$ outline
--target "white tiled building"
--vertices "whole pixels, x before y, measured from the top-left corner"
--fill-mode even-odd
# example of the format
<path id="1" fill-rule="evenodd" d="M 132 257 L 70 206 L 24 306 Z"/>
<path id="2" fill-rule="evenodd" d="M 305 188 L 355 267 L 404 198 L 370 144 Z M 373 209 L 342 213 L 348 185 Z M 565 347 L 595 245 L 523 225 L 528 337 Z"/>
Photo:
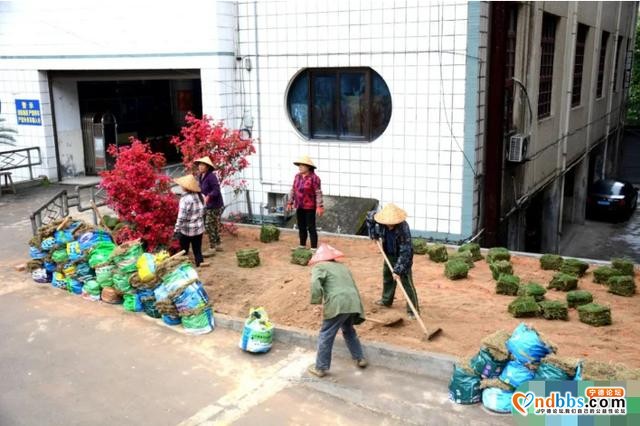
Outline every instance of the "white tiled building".
<path id="1" fill-rule="evenodd" d="M 189 1 L 141 5 L 135 2 L 111 4 L 98 14 L 94 5 L 49 2 L 30 6 L 15 2 L 0 5 L 0 93 L 1 115 L 20 130 L 19 146 L 40 146 L 44 162 L 37 172 L 55 180 L 87 171 L 86 145 L 83 141 L 81 116 L 116 100 L 121 104 L 136 101 L 137 108 L 143 108 L 142 93 L 152 80 L 169 93 L 166 101 L 175 125 L 180 124 L 180 96 L 185 92 L 190 105 L 208 115 L 226 120 L 231 128 L 249 128 L 257 141 L 257 151 L 243 177 L 247 178 L 250 198 L 226 195 L 231 210 L 261 214 L 269 193 L 287 193 L 296 169 L 291 163 L 302 154 L 309 154 L 317 164 L 325 194 L 378 199 L 382 205 L 393 201 L 407 210 L 413 233 L 457 241 L 468 239 L 482 230 L 485 213 L 484 189 L 486 117 L 495 112 L 487 104 L 490 3 L 452 1 L 435 3 L 412 0 L 342 0 L 314 1 L 268 0 L 260 1 Z M 40 100 L 42 126 L 17 125 L 14 99 Z M 372 80 L 381 78 L 391 98 L 389 113 L 381 126 L 371 115 L 379 99 Z M 131 109 L 120 108 L 119 127 L 142 136 L 154 136 L 162 130 L 138 130 Z M 521 3 L 532 22 L 542 17 L 546 3 Z M 333 98 L 312 88 L 323 79 L 341 86 Z M 535 69 L 522 65 L 529 78 L 525 83 L 533 94 L 538 85 Z M 344 88 L 354 79 L 362 82 L 359 92 L 353 85 L 348 99 Z M 334 118 L 313 114 L 328 106 Z M 307 119 L 301 127 L 291 110 Z M 292 89 L 300 87 L 300 98 L 293 99 Z M 148 99 L 165 102 L 157 93 Z M 137 95 L 123 95 L 128 90 L 138 90 Z M 602 8 L 594 3 L 581 9 Z M 628 38 L 633 27 L 624 27 Z M 118 96 L 104 93 L 117 90 Z"/>

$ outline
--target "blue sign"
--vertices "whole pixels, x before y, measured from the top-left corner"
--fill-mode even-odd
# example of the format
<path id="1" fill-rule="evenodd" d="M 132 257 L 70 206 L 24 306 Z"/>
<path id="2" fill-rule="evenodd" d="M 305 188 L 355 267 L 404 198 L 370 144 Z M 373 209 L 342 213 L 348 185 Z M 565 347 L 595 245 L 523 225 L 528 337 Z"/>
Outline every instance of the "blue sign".
<path id="1" fill-rule="evenodd" d="M 40 107 L 39 100 L 15 99 L 16 110 L 17 120 L 18 125 L 42 125 Z"/>

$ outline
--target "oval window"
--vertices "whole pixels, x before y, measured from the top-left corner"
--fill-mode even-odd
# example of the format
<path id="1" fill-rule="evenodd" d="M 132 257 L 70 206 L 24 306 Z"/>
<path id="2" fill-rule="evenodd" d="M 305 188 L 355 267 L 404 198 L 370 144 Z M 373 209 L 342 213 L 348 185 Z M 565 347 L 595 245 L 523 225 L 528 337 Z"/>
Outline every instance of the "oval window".
<path id="1" fill-rule="evenodd" d="M 287 108 L 290 119 L 297 130 L 308 139 L 331 139 L 368 142 L 374 140 L 382 134 L 390 121 L 392 105 L 388 87 L 380 75 L 370 68 L 352 68 L 307 68 L 298 73 L 291 83 L 287 95 Z"/>

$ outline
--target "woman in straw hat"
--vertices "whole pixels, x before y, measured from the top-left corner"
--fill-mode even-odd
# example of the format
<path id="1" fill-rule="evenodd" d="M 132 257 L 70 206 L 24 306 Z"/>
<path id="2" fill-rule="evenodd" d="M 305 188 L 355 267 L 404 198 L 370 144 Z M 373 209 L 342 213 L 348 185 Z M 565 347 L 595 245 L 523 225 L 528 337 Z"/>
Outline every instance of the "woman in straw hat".
<path id="1" fill-rule="evenodd" d="M 299 231 L 299 240 L 301 248 L 306 247 L 307 232 L 311 241 L 311 248 L 314 252 L 317 247 L 318 239 L 316 227 L 316 215 L 320 217 L 324 212 L 320 178 L 315 173 L 316 166 L 308 156 L 303 156 L 293 164 L 298 166 L 299 172 L 294 179 L 293 185 L 289 194 L 289 200 L 287 206 L 287 212 L 296 207 L 296 214 Z"/>
<path id="2" fill-rule="evenodd" d="M 311 304 L 323 304 L 323 320 L 318 339 L 318 348 L 316 362 L 308 367 L 308 372 L 318 377 L 323 377 L 330 368 L 333 344 L 338 331 L 341 330 L 347 346 L 356 365 L 361 368 L 365 368 L 367 364 L 363 351 L 354 326 L 361 323 L 365 320 L 364 311 L 358 290 L 349 269 L 345 265 L 334 261 L 343 256 L 342 252 L 325 243 L 321 245 L 309 262 L 309 265 L 314 265 L 311 274 Z"/>
<path id="3" fill-rule="evenodd" d="M 209 157 L 205 156 L 194 161 L 198 168 L 198 178 L 205 205 L 205 219 L 204 217 L 205 228 L 209 241 L 209 249 L 203 253 L 205 257 L 213 256 L 216 251 L 222 251 L 220 233 L 221 216 L 223 209 L 223 200 L 219 182 L 214 171 L 214 165 Z"/>
<path id="4" fill-rule="evenodd" d="M 187 175 L 173 180 L 184 190 L 179 202 L 179 210 L 174 232 L 179 240 L 181 248 L 188 254 L 189 246 L 193 247 L 193 252 L 196 266 L 208 266 L 204 263 L 201 250 L 202 238 L 204 231 L 204 202 L 198 182 L 193 175 Z"/>
<path id="5" fill-rule="evenodd" d="M 405 290 L 415 308 L 419 313 L 418 297 L 412 279 L 413 245 L 409 226 L 406 221 L 407 213 L 393 203 L 388 203 L 379 213 L 369 212 L 367 219 L 367 223 L 369 230 L 369 236 L 373 239 L 382 239 L 384 251 L 393 267 L 392 272 L 384 261 L 383 265 L 383 289 L 382 298 L 376 304 L 390 308 L 393 302 L 396 288 L 396 279 L 400 279 Z M 407 313 L 410 319 L 414 318 L 413 313 L 407 303 Z"/>

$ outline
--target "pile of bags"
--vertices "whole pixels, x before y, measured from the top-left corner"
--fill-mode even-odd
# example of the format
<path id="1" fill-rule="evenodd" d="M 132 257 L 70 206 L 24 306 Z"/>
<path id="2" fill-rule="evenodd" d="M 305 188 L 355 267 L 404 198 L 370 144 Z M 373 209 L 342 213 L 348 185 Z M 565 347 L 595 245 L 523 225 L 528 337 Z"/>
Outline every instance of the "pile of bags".
<path id="1" fill-rule="evenodd" d="M 68 217 L 42 227 L 30 242 L 29 252 L 32 259 L 28 264 L 33 280 L 39 283 L 49 283 L 53 286 L 81 296 L 87 300 L 123 305 L 124 309 L 131 312 L 143 312 L 154 318 L 161 318 L 168 325 L 181 325 L 189 334 L 204 334 L 213 330 L 214 322 L 210 301 L 194 267 L 185 257 L 170 258 L 168 252 L 145 253 L 140 240 L 130 241 L 117 246 L 108 231 Z"/>
<path id="2" fill-rule="evenodd" d="M 511 413 L 513 391 L 521 384 L 531 380 L 581 380 L 581 360 L 555 356 L 556 349 L 552 344 L 544 340 L 534 328 L 522 323 L 510 334 L 500 331 L 483 339 L 480 351 L 470 359 L 463 359 L 456 363 L 449 387 L 449 399 L 460 404 L 472 404 L 482 402 L 487 409 L 499 413 Z"/>

